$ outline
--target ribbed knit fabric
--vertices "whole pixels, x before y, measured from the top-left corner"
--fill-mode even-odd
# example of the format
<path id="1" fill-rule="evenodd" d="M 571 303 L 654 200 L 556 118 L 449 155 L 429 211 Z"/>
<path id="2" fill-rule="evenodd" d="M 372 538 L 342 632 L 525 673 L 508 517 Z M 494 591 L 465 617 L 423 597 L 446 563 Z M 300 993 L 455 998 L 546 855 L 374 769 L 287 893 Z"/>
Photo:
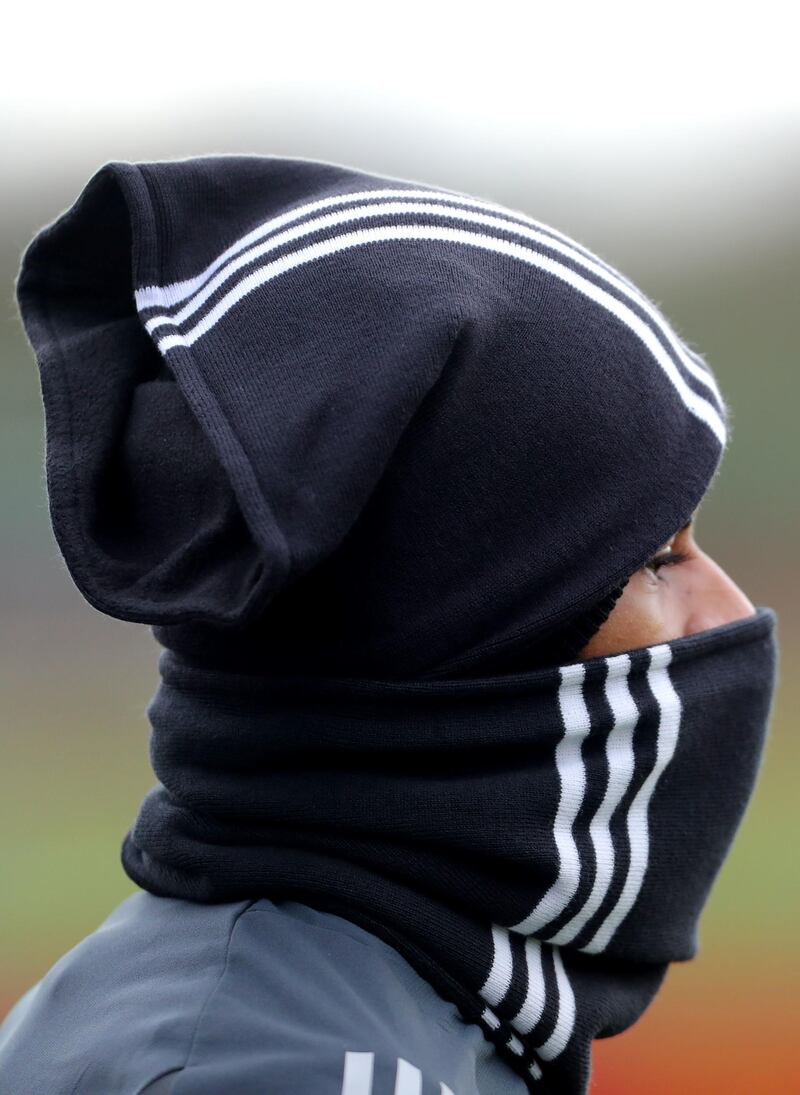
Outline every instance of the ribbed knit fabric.
<path id="1" fill-rule="evenodd" d="M 160 783 L 149 792 L 122 847 L 122 864 L 133 881 L 156 894 L 204 902 L 232 901 L 255 895 L 295 899 L 350 919 L 387 941 L 489 1038 L 535 1093 L 583 1095 L 589 1078 L 591 1039 L 621 1031 L 636 1020 L 658 989 L 668 963 L 695 954 L 697 919 L 750 796 L 763 745 L 775 676 L 774 612 L 761 608 L 757 615 L 667 644 L 555 668 L 487 678 L 411 682 L 281 677 L 210 670 L 168 650 L 161 655 L 162 682 L 150 706 L 152 762 Z M 402 1055 L 414 1061 L 413 1044 Z"/>

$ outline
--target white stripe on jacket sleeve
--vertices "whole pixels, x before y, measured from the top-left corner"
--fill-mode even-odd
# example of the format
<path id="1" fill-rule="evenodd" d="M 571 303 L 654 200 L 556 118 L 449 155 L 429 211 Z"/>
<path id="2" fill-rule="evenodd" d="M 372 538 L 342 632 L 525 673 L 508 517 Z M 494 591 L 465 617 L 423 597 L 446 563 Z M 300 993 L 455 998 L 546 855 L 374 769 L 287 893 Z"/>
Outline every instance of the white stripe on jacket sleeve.
<path id="1" fill-rule="evenodd" d="M 370 1052 L 362 1052 L 346 1051 L 345 1056 L 341 1095 L 371 1095 L 374 1061 L 374 1054 Z"/>

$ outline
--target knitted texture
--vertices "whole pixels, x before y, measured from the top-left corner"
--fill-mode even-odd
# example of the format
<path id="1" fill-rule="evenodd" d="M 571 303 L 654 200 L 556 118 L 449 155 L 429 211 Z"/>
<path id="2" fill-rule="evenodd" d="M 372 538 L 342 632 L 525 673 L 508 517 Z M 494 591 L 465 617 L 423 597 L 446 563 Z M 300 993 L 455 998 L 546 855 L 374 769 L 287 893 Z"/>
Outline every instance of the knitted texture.
<path id="1" fill-rule="evenodd" d="M 24 254 L 17 290 L 21 313 L 40 364 L 47 426 L 47 475 L 54 530 L 74 579 L 91 603 L 113 615 L 173 630 L 169 642 L 223 647 L 234 628 L 235 658 L 302 671 L 401 678 L 457 671 L 541 640 L 594 607 L 651 556 L 692 515 L 715 473 L 724 447 L 726 409 L 711 372 L 639 290 L 580 244 L 516 211 L 468 195 L 319 162 L 275 157 L 221 156 L 141 164 L 113 163 L 100 168 L 72 207 L 38 234 Z"/>
<path id="2" fill-rule="evenodd" d="M 47 482 L 53 529 L 75 582 L 92 604 L 115 617 L 149 623 L 163 646 L 161 684 L 149 709 L 152 759 L 160 784 L 148 794 L 121 850 L 125 872 L 150 892 L 206 902 L 288 896 L 348 917 L 389 942 L 497 1046 L 534 1092 L 582 1095 L 588 1082 L 591 1040 L 629 1027 L 655 994 L 668 962 L 694 954 L 697 918 L 753 787 L 774 681 L 774 615 L 770 610 L 701 635 L 585 662 L 574 659 L 609 614 L 628 578 L 691 518 L 716 473 L 726 442 L 726 407 L 711 371 L 637 287 L 578 243 L 523 214 L 468 195 L 319 162 L 276 157 L 220 156 L 101 167 L 71 207 L 38 233 L 25 252 L 16 288 L 20 311 L 39 364 L 45 409 Z"/>
<path id="3" fill-rule="evenodd" d="M 625 654 L 502 677 L 414 682 L 279 677 L 210 670 L 166 649 L 161 658 L 162 682 L 150 706 L 152 762 L 160 783 L 148 793 L 121 850 L 124 869 L 135 882 L 153 893 L 201 902 L 233 901 L 256 896 L 295 899 L 348 918 L 387 941 L 488 1037 L 535 1093 L 581 1095 L 587 1088 L 592 1038 L 622 1031 L 640 1015 L 658 989 L 668 963 L 695 954 L 697 919 L 753 789 L 775 678 L 774 613 L 762 608 L 757 614 L 716 629 Z M 402 1056 L 414 1061 L 414 1045 L 405 1045 Z"/>

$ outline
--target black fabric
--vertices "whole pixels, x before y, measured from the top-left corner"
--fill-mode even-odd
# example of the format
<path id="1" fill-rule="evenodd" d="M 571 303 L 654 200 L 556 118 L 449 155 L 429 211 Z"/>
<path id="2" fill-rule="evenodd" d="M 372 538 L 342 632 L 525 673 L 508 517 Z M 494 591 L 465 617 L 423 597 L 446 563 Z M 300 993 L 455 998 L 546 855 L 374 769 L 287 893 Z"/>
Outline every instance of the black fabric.
<path id="1" fill-rule="evenodd" d="M 87 598 L 106 613 L 173 629 L 172 646 L 208 644 L 215 662 L 230 630 L 249 632 L 236 651 L 259 667 L 400 678 L 481 666 L 483 659 L 537 644 L 605 599 L 691 517 L 716 471 L 725 439 L 725 406 L 710 371 L 636 288 L 579 244 L 515 211 L 466 195 L 324 163 L 275 157 L 221 156 L 140 164 L 110 163 L 96 172 L 74 205 L 38 234 L 25 253 L 16 289 L 22 317 L 40 363 L 47 424 L 47 472 L 53 525 L 69 568 Z"/>
<path id="2" fill-rule="evenodd" d="M 531 640 L 521 642 L 512 649 L 502 650 L 493 657 L 489 654 L 474 662 L 460 675 L 465 676 L 520 672 L 533 668 L 560 665 L 576 659 L 608 618 L 628 583 L 628 577 L 596 603 L 573 618 Z"/>
<path id="3" fill-rule="evenodd" d="M 399 681 L 274 677 L 205 669 L 166 649 L 160 658 L 162 681 L 149 708 L 152 764 L 161 783 L 149 792 L 121 850 L 128 876 L 152 893 L 204 902 L 232 901 L 255 895 L 296 899 L 351 919 L 396 947 L 469 1021 L 477 1023 L 534 1091 L 578 1095 L 588 1084 L 591 1039 L 622 1031 L 642 1013 L 661 983 L 667 964 L 696 954 L 698 917 L 749 799 L 760 758 L 776 672 L 773 611 L 762 607 L 756 615 L 670 643 L 552 669 L 473 680 Z"/>
<path id="4" fill-rule="evenodd" d="M 493 1041 L 535 1090 L 577 1095 L 586 1089 L 592 1038 L 622 1030 L 642 1013 L 671 961 L 694 954 L 696 919 L 752 788 L 774 680 L 774 614 L 767 608 L 745 621 L 669 644 L 581 663 L 573 658 L 611 610 L 627 579 L 690 519 L 714 478 L 726 441 L 726 408 L 711 372 L 637 288 L 580 245 L 523 214 L 471 196 L 319 162 L 276 157 L 220 156 L 142 164 L 108 163 L 26 250 L 16 288 L 20 310 L 40 368 L 46 420 L 46 472 L 53 527 L 68 566 L 87 600 L 112 616 L 149 623 L 162 646 L 162 682 L 151 705 L 153 766 L 161 782 L 147 797 L 121 851 L 124 869 L 145 890 L 202 902 L 285 895 L 345 916 L 386 939 Z"/>

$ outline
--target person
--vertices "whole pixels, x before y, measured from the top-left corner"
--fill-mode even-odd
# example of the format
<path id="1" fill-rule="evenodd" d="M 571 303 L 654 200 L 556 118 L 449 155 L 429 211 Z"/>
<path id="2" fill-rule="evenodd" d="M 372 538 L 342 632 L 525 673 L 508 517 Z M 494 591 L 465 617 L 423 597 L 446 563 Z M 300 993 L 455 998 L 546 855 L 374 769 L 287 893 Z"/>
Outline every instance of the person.
<path id="1" fill-rule="evenodd" d="M 101 167 L 70 208 L 36 234 L 23 257 L 16 297 L 39 366 L 45 410 L 47 487 L 54 532 L 76 585 L 100 611 L 148 624 L 161 647 L 159 685 L 148 708 L 155 786 L 121 845 L 122 867 L 139 887 L 18 1001 L 0 1028 L 0 1095 L 382 1095 L 583 1094 L 589 1084 L 592 1040 L 625 1031 L 652 1001 L 670 964 L 696 954 L 698 918 L 752 794 L 776 683 L 775 612 L 749 599 L 695 540 L 696 517 L 727 445 L 727 408 L 711 369 L 632 282 L 578 243 L 520 212 L 477 197 L 317 160 L 228 155 Z"/>

